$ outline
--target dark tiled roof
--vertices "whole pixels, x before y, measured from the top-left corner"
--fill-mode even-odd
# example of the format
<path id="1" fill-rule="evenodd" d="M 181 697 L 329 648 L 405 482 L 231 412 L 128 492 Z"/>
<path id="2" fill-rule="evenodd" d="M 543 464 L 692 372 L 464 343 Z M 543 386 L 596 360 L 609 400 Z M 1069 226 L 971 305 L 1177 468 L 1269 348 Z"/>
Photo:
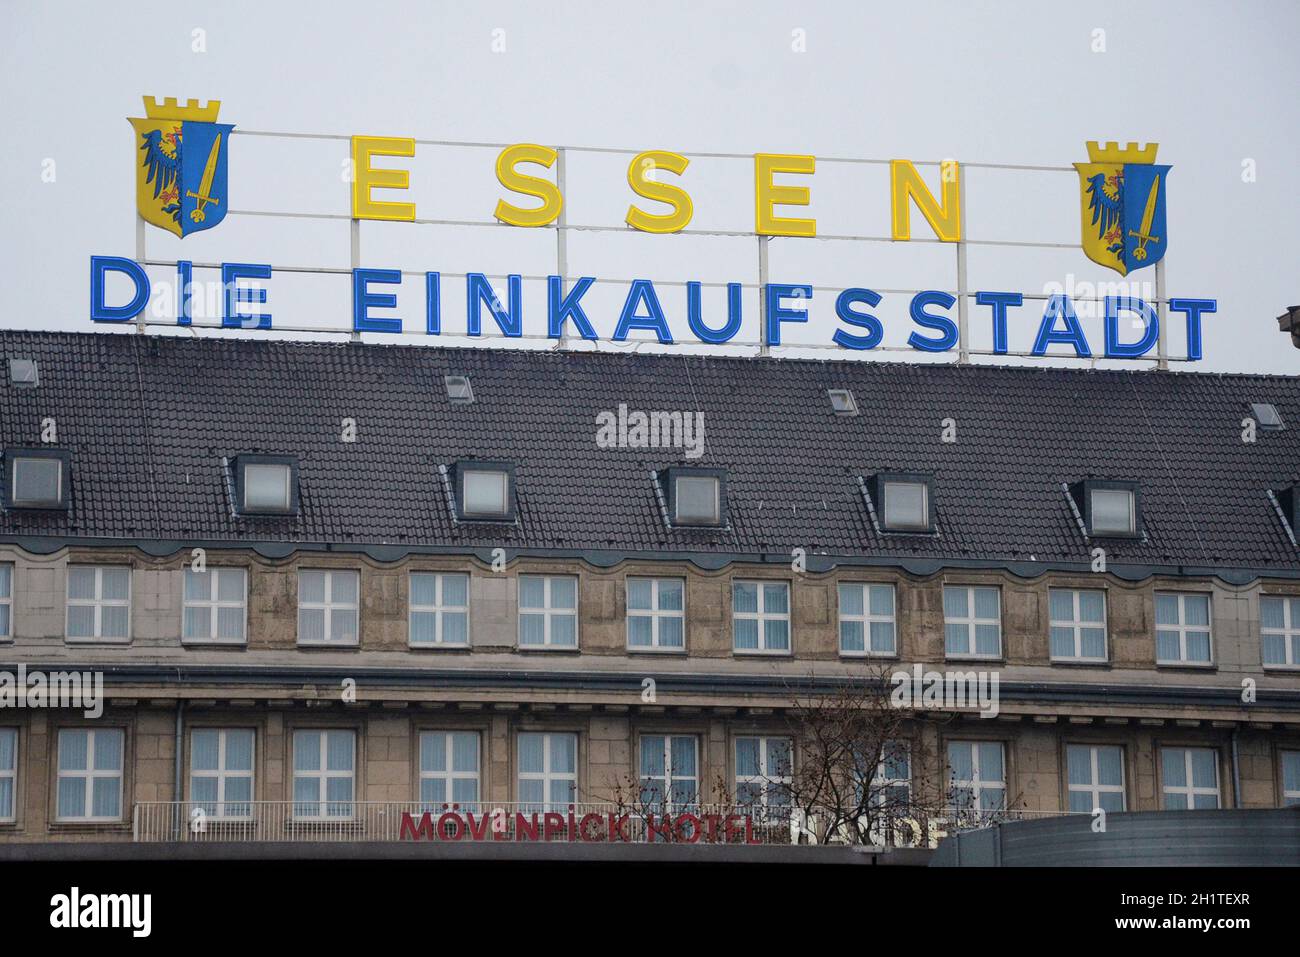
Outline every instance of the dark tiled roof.
<path id="1" fill-rule="evenodd" d="M 1298 557 L 1266 495 L 1300 477 L 1300 400 L 1296 380 L 1282 377 L 631 354 L 292 342 L 236 338 L 11 332 L 0 333 L 4 356 L 38 359 L 41 383 L 34 390 L 0 382 L 0 423 L 5 447 L 38 444 L 42 418 L 56 418 L 59 447 L 72 450 L 74 506 L 68 514 L 8 512 L 0 520 L 2 536 L 190 542 L 293 542 L 733 555 L 788 552 L 793 546 L 850 559 L 1085 563 L 1091 547 L 1080 533 L 1060 485 L 1090 477 L 1141 480 L 1146 540 L 1106 542 L 1111 565 L 1217 568 L 1300 575 Z M 514 462 L 518 473 L 518 525 L 510 527 L 453 524 L 437 466 L 468 456 Z M 294 519 L 234 517 L 221 457 L 252 451 L 299 454 L 302 513 Z M 674 463 L 728 468 L 731 527 L 724 531 L 671 531 L 663 523 L 649 474 Z M 707 453 L 686 464 L 680 450 L 597 448 L 596 415 L 623 403 L 635 410 L 703 411 Z M 934 472 L 938 535 L 881 535 L 874 530 L 854 478 L 889 470 Z M 1288 427 L 1244 444 L 1241 424 L 1252 402 L 1273 402 Z M 446 374 L 470 375 L 475 402 L 451 406 L 442 383 Z M 850 388 L 862 412 L 856 418 L 832 415 L 827 388 Z M 357 420 L 358 441 L 340 442 L 342 419 Z M 941 419 L 956 419 L 957 442 L 941 442 Z"/>

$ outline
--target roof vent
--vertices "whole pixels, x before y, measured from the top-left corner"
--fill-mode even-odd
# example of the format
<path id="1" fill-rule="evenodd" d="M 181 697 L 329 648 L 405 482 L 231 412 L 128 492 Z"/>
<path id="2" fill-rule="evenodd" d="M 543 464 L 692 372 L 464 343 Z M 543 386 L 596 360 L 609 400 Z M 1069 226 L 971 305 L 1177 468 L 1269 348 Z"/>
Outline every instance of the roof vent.
<path id="1" fill-rule="evenodd" d="M 827 391 L 834 414 L 841 416 L 857 416 L 858 408 L 852 392 L 846 389 L 828 389 Z"/>
<path id="2" fill-rule="evenodd" d="M 9 374 L 11 385 L 22 387 L 36 387 L 39 382 L 39 374 L 37 362 L 33 359 L 17 358 L 9 358 Z"/>
<path id="3" fill-rule="evenodd" d="M 473 403 L 474 399 L 471 383 L 467 376 L 453 375 L 444 376 L 444 382 L 448 398 L 451 403 L 460 405 Z"/>
<path id="4" fill-rule="evenodd" d="M 1282 430 L 1284 426 L 1276 407 L 1269 403 L 1251 403 L 1251 411 L 1260 428 L 1267 430 Z"/>

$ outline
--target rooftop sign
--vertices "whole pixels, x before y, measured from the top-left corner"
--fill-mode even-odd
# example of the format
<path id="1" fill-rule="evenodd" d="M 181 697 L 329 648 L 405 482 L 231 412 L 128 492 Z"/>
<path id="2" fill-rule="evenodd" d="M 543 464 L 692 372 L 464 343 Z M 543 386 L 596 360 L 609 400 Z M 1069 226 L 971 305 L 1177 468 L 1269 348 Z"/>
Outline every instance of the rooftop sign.
<path id="1" fill-rule="evenodd" d="M 1090 344 L 1068 291 L 1040 294 L 966 288 L 964 169 L 955 159 L 924 165 L 907 160 L 825 160 L 888 165 L 890 217 L 888 236 L 821 236 L 816 219 L 800 213 L 811 204 L 816 156 L 759 152 L 752 155 L 753 235 L 759 242 L 759 283 L 726 282 L 726 315 L 704 317 L 702 288 L 725 284 L 686 280 L 685 295 L 669 301 L 651 279 L 616 280 L 627 287 L 610 342 L 650 336 L 659 343 L 677 343 L 687 336 L 703 344 L 736 344 L 742 321 L 742 289 L 757 287 L 762 350 L 782 345 L 784 325 L 808 322 L 808 301 L 824 289 L 805 282 L 775 283 L 767 276 L 767 243 L 774 237 L 851 239 L 903 243 L 917 239 L 956 246 L 957 288 L 908 290 L 909 348 L 925 352 L 970 352 L 967 330 L 972 307 L 989 323 L 993 355 L 1011 355 L 1007 323 L 1031 298 L 1043 301 L 1030 355 L 1043 356 L 1054 345 L 1069 347 L 1078 357 L 1143 358 L 1156 348 L 1162 364 L 1168 358 L 1163 335 L 1172 311 L 1186 324 L 1186 360 L 1202 358 L 1201 321 L 1218 308 L 1212 298 L 1166 298 L 1162 265 L 1169 241 L 1165 211 L 1170 166 L 1155 164 L 1158 147 L 1089 142 L 1087 163 L 1076 163 L 1082 254 L 1122 276 L 1155 266 L 1157 295 L 1152 299 L 1130 294 L 1096 296 L 1104 322 L 1102 342 Z M 406 136 L 350 136 L 350 197 L 353 243 L 351 327 L 332 331 L 483 336 L 485 312 L 493 333 L 512 339 L 524 336 L 522 274 L 490 278 L 483 272 L 464 272 L 465 323 L 444 326 L 443 286 L 453 274 L 424 271 L 422 317 L 410 322 L 410 301 L 399 302 L 395 289 L 411 271 L 360 267 L 358 224 L 364 221 L 458 225 L 502 224 L 522 229 L 554 229 L 557 236 L 557 269 L 546 280 L 546 338 L 599 340 L 583 299 L 599 277 L 567 275 L 565 210 L 564 148 L 525 143 L 505 145 L 495 156 L 495 173 L 502 190 L 488 221 L 467 223 L 422 219 L 409 197 L 410 173 L 399 161 L 415 157 L 419 140 Z M 145 98 L 145 118 L 131 119 L 135 140 L 137 209 L 140 220 L 182 238 L 217 227 L 231 212 L 227 173 L 234 125 L 217 123 L 221 103 Z M 629 152 L 625 229 L 652 234 L 690 234 L 696 206 L 689 185 L 690 158 L 672 150 Z M 267 283 L 276 271 L 271 263 L 199 263 L 176 260 L 176 325 L 192 325 L 193 269 L 220 270 L 222 293 L 221 328 L 272 329 Z M 91 263 L 91 319 L 95 322 L 140 322 L 152 292 L 146 266 L 164 264 L 145 257 L 143 232 L 138 232 L 136 258 L 94 256 Z M 832 290 L 838 326 L 829 337 L 834 347 L 857 351 L 878 349 L 884 338 L 883 322 L 871 311 L 898 292 L 859 286 Z M 129 297 L 109 296 L 109 276 L 125 276 L 133 290 Z M 983 242 L 988 245 L 1059 246 L 1064 244 Z M 917 166 L 936 165 L 937 177 L 924 177 Z M 1069 167 L 1024 167 L 1065 171 Z"/>

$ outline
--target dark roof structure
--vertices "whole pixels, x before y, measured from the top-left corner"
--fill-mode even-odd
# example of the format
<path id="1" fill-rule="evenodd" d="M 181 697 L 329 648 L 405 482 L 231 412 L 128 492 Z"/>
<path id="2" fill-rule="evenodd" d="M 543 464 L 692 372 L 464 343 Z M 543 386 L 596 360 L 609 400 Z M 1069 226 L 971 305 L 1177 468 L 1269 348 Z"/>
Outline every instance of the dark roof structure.
<path id="1" fill-rule="evenodd" d="M 137 545 L 158 555 L 198 545 L 241 544 L 272 555 L 325 546 L 393 559 L 410 550 L 577 554 L 603 565 L 628 557 L 686 557 L 705 566 L 752 558 L 789 563 L 792 548 L 806 549 L 810 571 L 837 563 L 890 564 L 925 573 L 946 565 L 1001 566 L 1029 576 L 1053 568 L 1088 568 L 1093 547 L 1104 546 L 1110 570 L 1134 579 L 1158 572 L 1209 572 L 1233 581 L 1262 576 L 1300 577 L 1300 555 L 1270 494 L 1300 479 L 1300 391 L 1287 377 L 533 350 L 302 342 L 240 338 L 0 331 L 3 357 L 37 361 L 37 386 L 0 382 L 0 432 L 5 450 L 41 445 L 42 420 L 55 419 L 58 447 L 71 453 L 71 508 L 66 511 L 9 510 L 0 515 L 0 538 L 45 553 L 69 543 Z M 509 462 L 517 469 L 515 524 L 456 523 L 439 467 L 470 458 Z M 229 460 L 243 452 L 297 455 L 301 509 L 296 516 L 237 516 L 232 506 Z M 723 529 L 668 527 L 652 475 L 675 464 L 726 469 L 729 522 Z M 681 448 L 601 448 L 596 441 L 598 414 L 628 410 L 702 412 L 705 454 L 689 461 Z M 1140 481 L 1144 535 L 1136 540 L 1088 540 L 1063 487 L 1087 478 Z M 881 533 L 873 521 L 859 481 L 885 471 L 933 475 L 934 534 Z M 1252 403 L 1272 403 L 1285 426 L 1242 440 Z M 860 414 L 834 415 L 826 390 L 851 389 Z M 452 403 L 443 377 L 469 376 L 474 401 Z M 356 420 L 356 442 L 341 441 L 343 419 Z M 955 441 L 943 442 L 943 419 L 954 419 Z"/>

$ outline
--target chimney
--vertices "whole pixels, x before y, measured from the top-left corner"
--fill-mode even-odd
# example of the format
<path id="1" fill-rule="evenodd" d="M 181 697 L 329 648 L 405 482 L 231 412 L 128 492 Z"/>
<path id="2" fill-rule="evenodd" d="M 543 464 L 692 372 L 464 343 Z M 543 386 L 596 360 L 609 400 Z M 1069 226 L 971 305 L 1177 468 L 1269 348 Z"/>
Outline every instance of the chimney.
<path id="1" fill-rule="evenodd" d="M 1300 349 L 1300 305 L 1291 305 L 1286 312 L 1277 318 L 1279 329 L 1284 332 L 1289 332 L 1294 346 Z"/>

